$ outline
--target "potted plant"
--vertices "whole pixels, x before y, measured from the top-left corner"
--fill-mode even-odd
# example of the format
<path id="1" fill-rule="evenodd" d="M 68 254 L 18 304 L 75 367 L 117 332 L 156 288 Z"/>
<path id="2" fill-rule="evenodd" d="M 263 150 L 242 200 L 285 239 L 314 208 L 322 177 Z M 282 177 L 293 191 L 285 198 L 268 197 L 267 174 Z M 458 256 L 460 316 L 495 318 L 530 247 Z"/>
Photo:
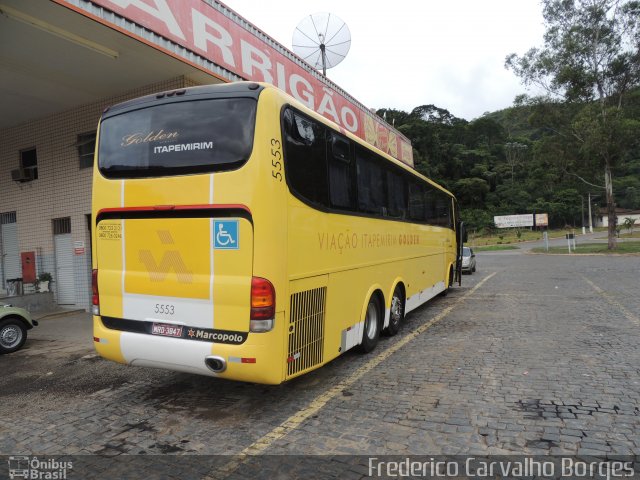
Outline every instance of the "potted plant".
<path id="1" fill-rule="evenodd" d="M 49 290 L 49 285 L 52 280 L 52 278 L 51 274 L 47 272 L 42 272 L 38 277 L 36 284 L 36 290 L 40 292 L 48 292 Z"/>

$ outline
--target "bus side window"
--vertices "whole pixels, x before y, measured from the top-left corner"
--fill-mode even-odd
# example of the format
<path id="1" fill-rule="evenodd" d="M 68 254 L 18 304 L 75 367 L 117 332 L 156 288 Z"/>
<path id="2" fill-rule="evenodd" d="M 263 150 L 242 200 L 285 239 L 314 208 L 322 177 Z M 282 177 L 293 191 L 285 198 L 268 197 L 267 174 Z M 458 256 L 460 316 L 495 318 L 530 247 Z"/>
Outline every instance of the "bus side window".
<path id="1" fill-rule="evenodd" d="M 401 219 L 405 219 L 407 215 L 407 196 L 406 192 L 407 188 L 407 183 L 404 175 L 397 171 L 387 170 L 387 210 L 388 216 Z"/>
<path id="2" fill-rule="evenodd" d="M 427 224 L 434 225 L 438 225 L 437 210 L 436 206 L 437 200 L 436 201 L 437 190 L 429 185 L 427 185 L 424 195 L 425 211 L 425 219 Z"/>
<path id="3" fill-rule="evenodd" d="M 324 207 L 328 205 L 327 169 L 325 131 L 322 125 L 312 119 L 286 109 L 283 119 L 285 150 L 285 164 L 286 174 L 291 190 L 300 197 L 310 202 Z"/>
<path id="4" fill-rule="evenodd" d="M 381 216 L 384 216 L 386 212 L 386 189 L 384 172 L 380 163 L 376 161 L 372 154 L 358 147 L 356 151 L 357 181 L 358 203 L 358 207 L 360 211 Z"/>
<path id="5" fill-rule="evenodd" d="M 331 206 L 340 209 L 355 211 L 355 197 L 352 162 L 351 145 L 348 139 L 334 133 L 329 136 L 328 162 L 329 166 L 329 190 Z"/>
<path id="6" fill-rule="evenodd" d="M 425 221 L 425 196 L 423 187 L 416 182 L 409 182 L 409 203 L 408 207 L 409 213 L 409 218 L 416 221 L 423 222 Z"/>
<path id="7" fill-rule="evenodd" d="M 436 200 L 436 217 L 437 225 L 448 228 L 452 227 L 451 221 L 450 210 L 450 206 L 451 202 L 447 195 L 438 190 Z"/>
<path id="8" fill-rule="evenodd" d="M 448 219 L 449 221 L 449 228 L 455 229 L 455 218 L 454 203 L 452 198 L 448 197 L 447 198 L 447 203 L 449 211 Z"/>
<path id="9" fill-rule="evenodd" d="M 431 225 L 452 228 L 453 225 L 451 215 L 451 200 L 449 196 L 440 190 L 433 187 L 427 186 L 424 197 L 425 205 L 425 218 L 427 223 Z"/>

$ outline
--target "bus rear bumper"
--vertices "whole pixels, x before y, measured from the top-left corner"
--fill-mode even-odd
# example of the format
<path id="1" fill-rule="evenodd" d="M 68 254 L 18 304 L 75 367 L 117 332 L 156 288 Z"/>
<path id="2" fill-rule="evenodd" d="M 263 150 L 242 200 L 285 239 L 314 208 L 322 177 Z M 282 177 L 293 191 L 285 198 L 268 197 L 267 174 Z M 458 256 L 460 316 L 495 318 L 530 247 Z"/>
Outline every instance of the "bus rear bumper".
<path id="1" fill-rule="evenodd" d="M 159 368 L 227 379 L 266 384 L 278 384 L 282 382 L 282 369 L 277 368 L 279 356 L 267 342 L 257 345 L 251 342 L 252 337 L 258 335 L 264 341 L 272 333 L 260 334 L 249 334 L 249 339 L 242 345 L 223 344 L 167 337 L 115 330 L 106 328 L 99 317 L 94 317 L 94 343 L 97 353 L 106 359 L 136 366 Z M 224 364 L 224 368 L 211 368 L 211 364 Z M 219 362 L 212 362 L 212 358 Z"/>

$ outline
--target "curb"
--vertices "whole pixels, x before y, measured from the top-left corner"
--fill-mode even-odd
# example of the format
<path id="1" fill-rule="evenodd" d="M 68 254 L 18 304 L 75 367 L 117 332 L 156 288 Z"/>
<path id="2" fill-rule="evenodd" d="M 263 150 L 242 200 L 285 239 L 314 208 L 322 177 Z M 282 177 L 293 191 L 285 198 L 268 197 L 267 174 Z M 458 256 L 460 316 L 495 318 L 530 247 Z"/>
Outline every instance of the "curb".
<path id="1" fill-rule="evenodd" d="M 73 310 L 68 310 L 45 313 L 41 316 L 36 316 L 32 315 L 32 319 L 39 321 L 43 319 L 55 318 L 65 316 L 69 314 L 77 313 L 81 312 L 85 312 L 85 310 L 83 309 L 75 309 Z"/>
<path id="2" fill-rule="evenodd" d="M 630 256 L 634 257 L 636 256 L 640 256 L 640 253 L 587 253 L 558 253 L 538 252 L 534 252 L 530 250 L 525 250 L 525 253 L 531 255 L 540 255 L 563 256 L 569 256 L 573 257 L 580 256 L 598 256 L 609 257 L 614 256 L 623 257 Z"/>

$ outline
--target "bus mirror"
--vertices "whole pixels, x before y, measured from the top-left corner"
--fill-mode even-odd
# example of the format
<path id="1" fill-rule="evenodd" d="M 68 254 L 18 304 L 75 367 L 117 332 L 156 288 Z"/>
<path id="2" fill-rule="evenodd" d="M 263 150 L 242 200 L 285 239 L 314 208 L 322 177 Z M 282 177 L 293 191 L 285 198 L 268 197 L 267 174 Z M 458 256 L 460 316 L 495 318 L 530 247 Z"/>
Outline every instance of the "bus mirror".
<path id="1" fill-rule="evenodd" d="M 462 243 L 467 243 L 468 239 L 468 236 L 466 228 L 464 222 L 460 221 L 458 224 L 458 228 L 460 237 Z"/>

